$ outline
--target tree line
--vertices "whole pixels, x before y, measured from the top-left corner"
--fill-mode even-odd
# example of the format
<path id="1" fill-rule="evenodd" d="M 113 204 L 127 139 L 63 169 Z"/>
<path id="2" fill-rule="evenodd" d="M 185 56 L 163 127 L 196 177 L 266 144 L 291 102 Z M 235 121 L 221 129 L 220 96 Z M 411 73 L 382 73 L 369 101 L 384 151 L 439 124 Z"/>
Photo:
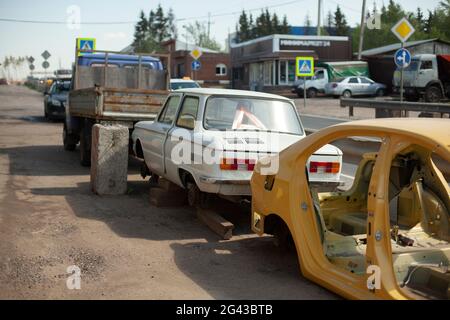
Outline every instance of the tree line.
<path id="1" fill-rule="evenodd" d="M 235 40 L 238 42 L 242 42 L 265 36 L 273 34 L 288 34 L 291 28 L 288 22 L 286 14 L 281 21 L 276 13 L 271 14 L 267 8 L 265 11 L 261 11 L 260 15 L 254 19 L 252 13 L 248 14 L 243 10 L 240 16 L 236 28 L 236 35 Z"/>
<path id="2" fill-rule="evenodd" d="M 135 26 L 133 46 L 136 52 L 160 52 L 165 50 L 161 47 L 161 43 L 170 39 L 176 39 L 178 36 L 178 31 L 176 27 L 175 16 L 172 9 L 169 9 L 166 14 L 160 3 L 155 10 L 151 10 L 148 16 L 141 10 L 138 21 Z M 196 21 L 183 26 L 185 30 L 185 35 L 189 42 L 197 46 L 208 48 L 214 50 L 220 50 L 221 46 L 209 33 L 204 22 Z"/>
<path id="3" fill-rule="evenodd" d="M 391 31 L 392 26 L 403 17 L 407 17 L 416 30 L 409 41 L 437 38 L 450 41 L 450 0 L 442 0 L 435 9 L 424 12 L 421 8 L 417 8 L 416 12 L 405 11 L 399 3 L 394 0 L 390 0 L 379 9 L 375 2 L 367 14 L 368 18 L 380 14 L 381 22 L 381 29 L 372 29 L 366 28 L 363 48 L 364 50 L 399 42 Z M 174 14 L 171 8 L 166 12 L 159 4 L 155 10 L 151 10 L 148 17 L 142 10 L 136 25 L 133 44 L 135 51 L 146 52 L 162 51 L 161 42 L 178 36 Z M 275 13 L 270 13 L 267 8 L 255 17 L 250 13 L 242 11 L 236 25 L 235 42 L 242 42 L 273 34 L 291 34 L 291 26 L 288 21 L 286 15 L 281 18 Z M 355 52 L 359 45 L 360 25 L 351 28 L 342 9 L 338 5 L 334 11 L 330 11 L 326 14 L 321 32 L 322 35 L 349 36 L 353 38 L 353 48 Z M 183 26 L 184 32 L 183 36 L 187 38 L 187 41 L 195 45 L 215 50 L 220 50 L 222 46 L 210 35 L 205 22 L 196 21 Z M 316 33 L 315 26 L 308 13 L 304 20 L 304 31 L 306 35 Z"/>

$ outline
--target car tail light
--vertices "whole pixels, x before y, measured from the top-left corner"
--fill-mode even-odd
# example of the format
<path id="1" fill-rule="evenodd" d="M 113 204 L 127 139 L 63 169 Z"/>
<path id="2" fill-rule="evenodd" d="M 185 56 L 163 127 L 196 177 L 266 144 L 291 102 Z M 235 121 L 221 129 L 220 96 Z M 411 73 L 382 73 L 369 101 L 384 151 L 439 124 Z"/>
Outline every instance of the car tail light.
<path id="1" fill-rule="evenodd" d="M 338 84 L 337 83 L 333 83 L 332 86 L 332 88 L 337 88 L 338 86 Z"/>
<path id="2" fill-rule="evenodd" d="M 340 170 L 340 163 L 338 162 L 310 162 L 310 166 L 309 171 L 311 173 L 327 173 L 338 174 Z"/>
<path id="3" fill-rule="evenodd" d="M 254 170 L 256 161 L 255 160 L 245 159 L 247 160 L 239 159 L 222 159 L 221 161 L 220 168 L 221 170 L 234 171 L 239 171 L 237 170 L 246 171 L 252 171 Z"/>

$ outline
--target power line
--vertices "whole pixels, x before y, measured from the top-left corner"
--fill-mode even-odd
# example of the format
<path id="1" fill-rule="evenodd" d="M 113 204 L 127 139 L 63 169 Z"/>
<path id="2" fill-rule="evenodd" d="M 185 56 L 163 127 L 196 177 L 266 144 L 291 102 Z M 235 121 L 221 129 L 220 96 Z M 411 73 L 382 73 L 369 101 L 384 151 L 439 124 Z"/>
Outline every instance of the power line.
<path id="1" fill-rule="evenodd" d="M 51 24 L 64 25 L 68 23 L 67 21 L 35 20 L 18 19 L 6 18 L 0 18 L 0 22 L 24 23 L 37 24 Z M 181 18 L 175 19 L 175 22 L 178 22 L 192 20 L 204 19 L 236 15 L 241 13 L 243 10 L 230 12 L 214 14 L 204 16 L 200 16 Z M 134 24 L 139 21 L 116 21 L 94 22 L 90 22 L 80 22 L 79 25 L 115 25 Z M 299 2 L 306 1 L 304 0 L 293 0 L 287 2 L 266 6 L 244 10 L 250 12 L 260 10 L 285 6 L 293 4 Z"/>

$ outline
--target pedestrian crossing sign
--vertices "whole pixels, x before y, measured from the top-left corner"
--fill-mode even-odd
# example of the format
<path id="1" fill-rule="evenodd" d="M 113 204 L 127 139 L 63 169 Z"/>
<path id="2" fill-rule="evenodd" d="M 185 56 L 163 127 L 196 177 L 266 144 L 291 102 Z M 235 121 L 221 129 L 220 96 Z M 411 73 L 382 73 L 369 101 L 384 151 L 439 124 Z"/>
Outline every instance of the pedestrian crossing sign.
<path id="1" fill-rule="evenodd" d="M 314 76 L 314 58 L 312 57 L 297 57 L 296 60 L 296 75 L 299 77 L 310 77 Z"/>
<path id="2" fill-rule="evenodd" d="M 94 38 L 77 38 L 77 48 L 78 50 L 89 51 L 95 51 L 96 47 L 96 39 Z M 78 55 L 80 56 L 84 54 L 86 54 L 86 52 L 79 52 Z"/>

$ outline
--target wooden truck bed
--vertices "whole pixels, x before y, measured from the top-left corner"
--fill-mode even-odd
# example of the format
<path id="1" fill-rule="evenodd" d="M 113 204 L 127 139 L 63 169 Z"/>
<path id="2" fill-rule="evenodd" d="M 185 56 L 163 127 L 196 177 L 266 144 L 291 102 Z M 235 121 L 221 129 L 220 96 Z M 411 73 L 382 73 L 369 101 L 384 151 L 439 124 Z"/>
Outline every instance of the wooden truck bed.
<path id="1" fill-rule="evenodd" d="M 159 90 L 116 88 L 94 87 L 74 90 L 69 93 L 69 108 L 71 116 L 89 118 L 97 120 L 110 121 L 136 121 L 154 120 L 157 114 L 160 110 L 168 94 L 168 91 Z"/>

